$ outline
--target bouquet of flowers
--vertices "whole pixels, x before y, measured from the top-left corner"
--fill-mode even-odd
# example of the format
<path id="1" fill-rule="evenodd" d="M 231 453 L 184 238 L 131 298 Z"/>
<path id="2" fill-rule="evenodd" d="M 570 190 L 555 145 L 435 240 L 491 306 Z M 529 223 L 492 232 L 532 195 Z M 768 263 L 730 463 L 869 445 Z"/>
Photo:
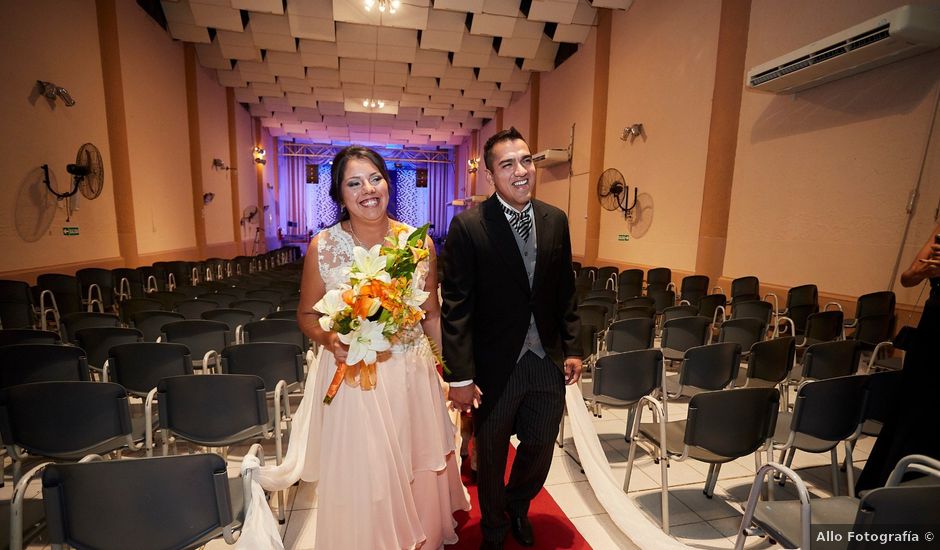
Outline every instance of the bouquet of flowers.
<path id="1" fill-rule="evenodd" d="M 421 306 L 430 294 L 421 288 L 414 276 L 418 264 L 429 256 L 427 241 L 428 223 L 407 235 L 405 226 L 397 226 L 383 245 L 376 245 L 368 250 L 358 246 L 354 247 L 352 264 L 349 270 L 349 281 L 337 289 L 328 291 L 313 309 L 323 315 L 318 319 L 322 330 L 337 332 L 341 341 L 350 347 L 346 362 L 340 363 L 324 399 L 324 404 L 330 404 L 344 379 L 348 385 L 366 390 L 374 389 L 376 382 L 376 366 L 379 353 L 389 350 L 393 342 L 425 318 Z"/>

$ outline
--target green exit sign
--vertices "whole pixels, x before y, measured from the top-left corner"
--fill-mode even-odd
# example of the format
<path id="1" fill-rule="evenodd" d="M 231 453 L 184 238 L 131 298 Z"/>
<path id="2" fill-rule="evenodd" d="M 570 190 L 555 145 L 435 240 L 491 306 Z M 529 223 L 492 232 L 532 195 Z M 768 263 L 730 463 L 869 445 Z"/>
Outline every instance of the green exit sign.
<path id="1" fill-rule="evenodd" d="M 64 236 L 78 236 L 79 234 L 79 227 L 75 226 L 73 227 L 64 227 L 62 228 L 62 232 Z"/>
<path id="2" fill-rule="evenodd" d="M 627 234 L 619 234 L 618 237 L 618 241 L 628 241 L 630 240 L 630 236 Z"/>

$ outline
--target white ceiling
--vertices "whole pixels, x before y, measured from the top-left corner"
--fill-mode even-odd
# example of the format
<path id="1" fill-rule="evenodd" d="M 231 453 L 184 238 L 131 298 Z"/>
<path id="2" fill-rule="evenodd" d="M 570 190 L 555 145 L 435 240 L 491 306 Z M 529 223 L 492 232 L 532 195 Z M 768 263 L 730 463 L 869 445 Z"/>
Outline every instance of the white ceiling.
<path id="1" fill-rule="evenodd" d="M 396 14 L 367 11 L 363 0 L 161 0 L 171 36 L 176 39 L 194 43 L 200 64 L 216 72 L 220 84 L 234 89 L 236 100 L 248 104 L 250 111 L 272 135 L 298 138 L 321 143 L 347 142 L 425 146 L 454 146 L 510 102 L 514 92 L 526 92 L 532 71 L 551 71 L 560 42 L 583 43 L 596 20 L 596 8 L 628 9 L 633 0 L 402 0 Z M 370 109 L 362 106 L 365 98 L 383 99 L 385 108 Z M 555 28 L 550 38 L 545 30 Z"/>

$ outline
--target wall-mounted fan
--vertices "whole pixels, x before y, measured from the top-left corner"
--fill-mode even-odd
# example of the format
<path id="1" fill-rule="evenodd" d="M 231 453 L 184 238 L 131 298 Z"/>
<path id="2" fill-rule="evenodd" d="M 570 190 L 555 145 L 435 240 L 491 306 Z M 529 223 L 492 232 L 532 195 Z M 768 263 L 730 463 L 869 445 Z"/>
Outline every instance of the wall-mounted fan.
<path id="1" fill-rule="evenodd" d="M 252 205 L 245 208 L 241 217 L 240 224 L 244 226 L 244 225 L 252 223 L 257 224 L 258 222 L 259 210 L 257 206 Z"/>
<path id="2" fill-rule="evenodd" d="M 629 219 L 635 209 L 637 202 L 637 187 L 634 188 L 633 204 L 629 205 L 629 186 L 626 185 L 624 176 L 617 169 L 609 168 L 602 173 L 598 180 L 597 187 L 597 193 L 598 199 L 602 207 L 610 211 L 614 211 L 619 210 L 623 211 L 625 218 Z"/>
<path id="3" fill-rule="evenodd" d="M 59 192 L 49 175 L 49 168 L 46 163 L 41 166 L 43 173 L 43 182 L 50 193 L 54 195 L 58 201 L 66 201 L 67 221 L 70 221 L 70 216 L 77 208 L 76 194 L 81 190 L 83 196 L 89 199 L 94 199 L 98 197 L 103 189 L 104 179 L 104 173 L 103 164 L 99 150 L 91 142 L 81 145 L 76 156 L 76 163 L 66 165 L 66 170 L 72 177 L 72 183 L 68 191 Z"/>

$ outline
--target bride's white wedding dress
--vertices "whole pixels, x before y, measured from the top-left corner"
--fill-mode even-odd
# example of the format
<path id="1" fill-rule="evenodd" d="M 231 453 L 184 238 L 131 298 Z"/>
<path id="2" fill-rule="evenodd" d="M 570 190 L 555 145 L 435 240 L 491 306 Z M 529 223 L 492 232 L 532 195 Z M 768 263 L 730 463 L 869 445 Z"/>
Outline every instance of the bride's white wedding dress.
<path id="1" fill-rule="evenodd" d="M 322 350 L 314 379 L 307 382 L 304 398 L 295 416 L 289 448 L 282 466 L 262 468 L 257 477 L 266 490 L 282 490 L 300 479 L 316 484 L 318 503 L 315 548 L 325 550 L 438 548 L 456 542 L 454 511 L 469 509 L 469 499 L 461 483 L 455 453 L 455 427 L 450 417 L 433 355 L 419 325 L 407 335 L 399 335 L 400 342 L 377 364 L 377 386 L 369 392 L 343 384 L 330 405 L 321 403 L 337 367 L 332 353 Z M 353 238 L 337 224 L 319 234 L 318 249 L 320 272 L 328 291 L 348 281 L 348 267 L 352 264 Z M 427 273 L 427 262 L 421 262 L 415 275 L 422 283 Z"/>

